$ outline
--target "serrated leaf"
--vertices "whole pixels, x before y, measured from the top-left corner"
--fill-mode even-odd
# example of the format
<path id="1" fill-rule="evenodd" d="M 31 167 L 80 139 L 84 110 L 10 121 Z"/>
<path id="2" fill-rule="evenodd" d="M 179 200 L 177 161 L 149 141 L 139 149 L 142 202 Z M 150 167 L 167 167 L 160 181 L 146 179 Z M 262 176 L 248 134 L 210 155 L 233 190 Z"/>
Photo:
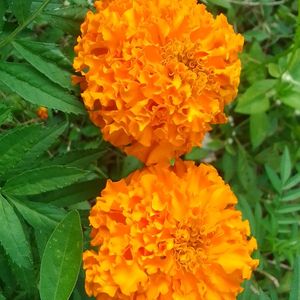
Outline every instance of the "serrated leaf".
<path id="1" fill-rule="evenodd" d="M 71 83 L 71 73 L 64 69 L 59 66 L 60 61 L 66 62 L 68 61 L 65 57 L 62 52 L 59 51 L 58 45 L 47 43 L 36 42 L 30 41 L 19 40 L 12 43 L 12 44 L 22 57 L 26 60 L 39 71 L 51 80 L 59 85 L 70 90 L 74 89 Z"/>
<path id="2" fill-rule="evenodd" d="M 300 189 L 293 189 L 295 190 L 291 190 L 288 192 L 282 197 L 281 201 L 285 202 L 286 201 L 292 201 L 297 199 L 300 198 Z"/>
<path id="3" fill-rule="evenodd" d="M 6 178 L 9 178 L 26 170 L 35 167 L 35 162 L 39 162 L 38 158 L 46 151 L 47 151 L 52 144 L 57 141 L 58 137 L 64 132 L 67 126 L 67 123 L 58 123 L 54 122 L 45 127 L 43 126 L 39 126 L 39 130 L 35 135 L 31 134 L 28 138 L 29 141 L 32 141 L 27 149 L 19 154 L 20 158 L 19 163 L 15 166 L 10 165 L 8 172 L 6 174 Z M 23 143 L 20 150 L 23 149 Z"/>
<path id="4" fill-rule="evenodd" d="M 23 64 L 0 62 L 0 82 L 4 84 L 27 101 L 36 105 L 43 106 L 50 108 L 57 109 L 68 113 L 81 114 L 85 114 L 82 103 L 78 99 L 56 84 L 49 81 L 49 79 L 29 65 Z"/>
<path id="5" fill-rule="evenodd" d="M 281 181 L 280 180 L 278 176 L 274 170 L 267 165 L 265 165 L 265 169 L 268 177 L 274 189 L 279 193 L 281 193 L 282 187 Z"/>
<path id="6" fill-rule="evenodd" d="M 255 114 L 251 114 L 250 117 L 250 135 L 252 146 L 255 148 L 262 144 L 262 143 L 265 139 L 267 137 L 269 125 L 269 122 L 267 114 L 263 112 L 264 113 Z"/>
<path id="7" fill-rule="evenodd" d="M 12 0 L 8 3 L 10 3 L 10 7 L 13 13 L 16 17 L 19 23 L 19 24 L 23 24 L 29 15 L 30 13 L 30 11 L 32 0 Z"/>
<path id="8" fill-rule="evenodd" d="M 67 207 L 76 204 L 85 200 L 89 200 L 94 198 L 99 195 L 101 190 L 105 184 L 104 180 L 101 181 L 97 179 L 97 180 L 83 182 L 72 185 L 59 190 L 44 194 L 40 196 L 40 201 L 49 202 L 53 205 L 60 207 Z M 37 198 L 36 201 L 39 201 Z"/>
<path id="9" fill-rule="evenodd" d="M 61 209 L 51 205 L 42 203 L 36 203 L 24 200 L 20 201 L 16 199 L 11 199 L 14 205 L 29 225 L 38 230 L 53 230 L 58 223 L 62 220 L 65 215 L 65 211 Z"/>
<path id="10" fill-rule="evenodd" d="M 287 147 L 285 147 L 284 150 L 283 154 L 281 158 L 280 169 L 280 174 L 282 183 L 284 184 L 290 176 L 291 172 L 292 169 L 290 156 L 289 151 Z"/>
<path id="11" fill-rule="evenodd" d="M 300 300 L 300 256 L 298 255 L 295 260 L 294 264 L 294 268 L 292 280 L 291 284 L 289 300 Z"/>
<path id="12" fill-rule="evenodd" d="M 75 166 L 80 168 L 84 168 L 89 166 L 91 163 L 95 161 L 102 156 L 105 152 L 97 149 L 88 149 L 86 150 L 76 150 L 68 152 L 65 154 L 57 156 L 46 162 L 45 163 L 45 164 L 50 165 L 64 165 L 66 164 L 70 166 Z"/>
<path id="13" fill-rule="evenodd" d="M 30 224 L 34 229 L 35 235 L 36 237 L 38 250 L 41 258 L 47 242 L 54 229 L 57 225 L 63 218 L 66 215 L 64 210 L 49 204 L 27 201 L 24 200 L 20 201 L 16 199 L 12 199 L 12 202 L 23 217 L 29 225 Z"/>
<path id="14" fill-rule="evenodd" d="M 40 139 L 41 131 L 41 126 L 34 124 L 35 125 L 21 127 L 17 127 L 6 132 L 4 135 L 0 136 L 0 175 L 4 175 L 8 170 L 13 168 L 19 163 L 23 160 L 24 154 Z"/>
<path id="15" fill-rule="evenodd" d="M 24 292 L 24 299 L 35 299 L 38 293 L 36 279 L 36 273 L 33 271 L 28 272 L 28 270 L 20 267 L 16 265 L 12 265 L 12 269 L 14 274 L 14 276 L 17 280 L 17 284 Z"/>
<path id="16" fill-rule="evenodd" d="M 51 0 L 47 5 L 46 9 L 44 10 L 54 10 L 58 8 L 58 4 L 61 4 L 61 1 L 59 0 Z M 36 11 L 40 7 L 43 2 L 43 0 L 33 0 L 32 3 L 32 11 Z"/>
<path id="17" fill-rule="evenodd" d="M 0 242 L 3 247 L 14 263 L 23 268 L 30 269 L 32 268 L 32 257 L 29 244 L 27 240 L 23 229 L 20 221 L 12 207 L 4 197 L 0 193 L 0 217 L 1 223 L 0 238 Z"/>
<path id="18" fill-rule="evenodd" d="M 62 166 L 51 166 L 47 167 L 38 168 L 26 171 L 16 176 L 9 179 L 4 185 L 3 190 L 7 194 L 15 196 L 23 196 L 36 195 L 42 193 L 56 190 L 70 185 L 74 183 L 79 182 L 85 179 L 90 180 L 95 178 L 95 175 L 91 172 L 80 169 L 74 167 Z"/>
<path id="19" fill-rule="evenodd" d="M 267 93 L 274 87 L 277 82 L 276 80 L 266 79 L 268 80 L 257 81 L 250 87 L 246 91 L 246 92 L 239 97 L 235 111 L 240 113 L 247 114 L 256 114 L 264 112 L 269 109 L 269 101 Z"/>
<path id="20" fill-rule="evenodd" d="M 77 278 L 79 273 L 81 262 L 83 239 L 79 214 L 75 211 L 73 211 L 68 214 L 56 228 L 50 238 L 45 249 L 41 264 L 40 275 L 40 295 L 42 300 L 68 300 L 75 286 Z"/>
<path id="21" fill-rule="evenodd" d="M 57 27 L 65 32 L 72 34 L 78 34 L 80 29 L 80 25 L 82 22 L 86 14 L 87 10 L 88 9 L 84 7 L 68 6 L 70 7 L 64 7 L 57 10 L 48 10 L 44 12 L 41 14 L 41 18 L 46 21 L 48 21 L 52 25 Z"/>
<path id="22" fill-rule="evenodd" d="M 11 262 L 8 255 L 5 252 L 5 251 L 1 245 L 0 243 L 0 278 L 1 280 L 7 288 L 7 289 L 9 293 L 14 292 L 15 288 L 15 280 L 14 275 L 12 271 L 11 264 Z"/>

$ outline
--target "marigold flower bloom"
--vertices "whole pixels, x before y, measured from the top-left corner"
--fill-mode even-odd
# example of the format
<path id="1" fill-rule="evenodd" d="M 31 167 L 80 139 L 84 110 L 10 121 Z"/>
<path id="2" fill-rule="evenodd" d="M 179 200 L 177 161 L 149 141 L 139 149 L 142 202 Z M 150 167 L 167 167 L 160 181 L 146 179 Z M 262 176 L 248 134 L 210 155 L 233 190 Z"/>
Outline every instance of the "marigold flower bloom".
<path id="1" fill-rule="evenodd" d="M 174 167 L 163 167 L 156 165 L 136 171 L 128 177 L 117 182 L 108 181 L 106 187 L 91 210 L 89 219 L 92 228 L 91 237 L 91 244 L 94 249 L 85 251 L 83 255 L 83 265 L 86 273 L 85 286 L 87 294 L 98 299 L 121 299 L 158 300 L 182 299 L 197 300 L 233 300 L 242 289 L 240 285 L 244 279 L 249 279 L 253 270 L 258 264 L 258 260 L 252 259 L 250 255 L 257 246 L 255 238 L 249 238 L 250 232 L 248 221 L 242 221 L 241 213 L 234 208 L 237 200 L 230 188 L 222 179 L 212 166 L 202 164 L 198 167 L 192 162 L 177 161 Z"/>
<path id="2" fill-rule="evenodd" d="M 43 120 L 49 119 L 48 118 L 48 109 L 45 107 L 39 107 L 36 112 L 38 117 Z"/>
<path id="3" fill-rule="evenodd" d="M 243 37 L 235 32 L 223 14 L 215 18 L 207 11 L 205 6 L 194 0 L 112 0 L 112 1 L 95 1 L 96 13 L 89 11 L 81 28 L 81 35 L 75 48 L 77 56 L 74 61 L 74 67 L 84 78 L 82 97 L 91 119 L 102 131 L 104 139 L 121 148 L 128 154 L 134 155 L 148 164 L 166 161 L 189 151 L 192 146 L 200 145 L 205 133 L 211 129 L 211 124 L 225 122 L 224 105 L 232 101 L 237 93 L 241 67 L 238 55 L 243 45 Z"/>

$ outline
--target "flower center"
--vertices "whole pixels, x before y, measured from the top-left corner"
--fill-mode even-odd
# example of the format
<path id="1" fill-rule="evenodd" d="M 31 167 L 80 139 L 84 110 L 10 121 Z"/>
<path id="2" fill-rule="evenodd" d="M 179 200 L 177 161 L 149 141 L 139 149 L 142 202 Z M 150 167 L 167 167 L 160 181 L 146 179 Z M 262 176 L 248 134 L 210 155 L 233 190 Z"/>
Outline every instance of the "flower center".
<path id="1" fill-rule="evenodd" d="M 182 226 L 177 230 L 174 241 L 174 252 L 175 258 L 179 266 L 183 268 L 187 271 L 194 273 L 201 267 L 202 262 L 205 258 L 205 249 L 209 242 L 206 240 L 206 236 L 202 235 L 200 227 L 194 226 Z"/>
<path id="2" fill-rule="evenodd" d="M 169 77 L 173 77 L 175 74 L 179 74 L 182 80 L 189 83 L 192 87 L 194 93 L 200 93 L 205 87 L 210 80 L 212 76 L 211 71 L 203 67 L 203 57 L 207 55 L 206 53 L 202 52 L 198 49 L 198 45 L 187 40 L 183 42 L 176 40 L 170 42 L 163 47 L 163 51 L 162 56 L 163 57 L 162 64 L 168 68 L 169 72 Z M 186 66 L 183 68 L 181 67 Z"/>

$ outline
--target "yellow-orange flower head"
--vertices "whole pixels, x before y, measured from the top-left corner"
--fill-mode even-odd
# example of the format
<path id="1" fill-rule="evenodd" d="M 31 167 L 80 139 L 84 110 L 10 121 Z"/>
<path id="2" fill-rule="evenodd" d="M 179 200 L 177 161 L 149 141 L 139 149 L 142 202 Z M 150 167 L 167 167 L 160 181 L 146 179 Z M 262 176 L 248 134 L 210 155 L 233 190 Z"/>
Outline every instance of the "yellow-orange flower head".
<path id="1" fill-rule="evenodd" d="M 238 56 L 243 44 L 243 37 L 235 32 L 223 14 L 215 18 L 207 11 L 204 5 L 197 4 L 196 0 L 113 0 L 111 1 L 95 1 L 96 13 L 89 11 L 81 28 L 82 33 L 75 48 L 77 56 L 74 61 L 74 70 L 81 72 L 84 89 L 82 96 L 92 121 L 101 128 L 104 139 L 121 148 L 128 154 L 134 155 L 148 164 L 169 160 L 189 151 L 192 146 L 200 145 L 204 135 L 211 128 L 209 124 L 225 122 L 226 118 L 223 112 L 224 105 L 233 100 L 237 93 L 241 66 Z"/>
<path id="2" fill-rule="evenodd" d="M 89 219 L 92 227 L 91 244 L 95 249 L 84 251 L 83 262 L 86 274 L 85 285 L 87 294 L 98 299 L 179 300 L 233 300 L 242 289 L 240 285 L 244 279 L 250 278 L 252 271 L 259 262 L 251 258 L 251 253 L 256 247 L 256 239 L 248 237 L 250 233 L 248 221 L 242 221 L 241 213 L 235 209 L 237 199 L 212 166 L 203 164 L 198 167 L 191 162 L 178 161 L 174 167 L 151 166 L 135 172 L 127 178 L 117 182 L 108 181 L 107 185 L 91 210 Z"/>

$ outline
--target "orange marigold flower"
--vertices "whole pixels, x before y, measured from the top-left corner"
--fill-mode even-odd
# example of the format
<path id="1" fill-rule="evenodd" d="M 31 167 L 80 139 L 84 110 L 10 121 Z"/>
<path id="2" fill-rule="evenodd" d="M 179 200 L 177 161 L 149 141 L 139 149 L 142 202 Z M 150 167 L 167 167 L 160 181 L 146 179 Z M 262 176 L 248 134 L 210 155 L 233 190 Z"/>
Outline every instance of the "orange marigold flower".
<path id="1" fill-rule="evenodd" d="M 89 11 L 81 28 L 81 35 L 75 48 L 77 56 L 74 61 L 74 68 L 86 79 L 85 88 L 82 94 L 83 100 L 93 122 L 101 128 L 104 138 L 114 145 L 122 148 L 128 154 L 134 155 L 148 164 L 169 160 L 189 151 L 192 147 L 200 144 L 205 133 L 211 129 L 211 124 L 225 122 L 224 105 L 233 100 L 237 93 L 241 66 L 238 55 L 243 45 L 243 37 L 235 32 L 223 14 L 215 18 L 207 11 L 205 6 L 194 0 L 113 0 L 111 1 L 95 1 L 96 13 Z"/>
<path id="2" fill-rule="evenodd" d="M 240 285 L 244 279 L 249 279 L 253 270 L 258 264 L 258 260 L 252 259 L 250 255 L 257 246 L 255 238 L 249 238 L 250 232 L 248 221 L 242 221 L 241 212 L 234 209 L 237 200 L 230 188 L 222 179 L 212 166 L 202 164 L 198 167 L 192 162 L 177 161 L 174 167 L 151 166 L 135 172 L 128 177 L 117 182 L 108 182 L 90 213 L 91 234 L 93 250 L 86 250 L 83 255 L 83 263 L 86 274 L 85 285 L 87 294 L 98 299 L 121 299 L 158 300 L 182 299 L 197 300 L 233 300 L 242 289 Z"/>
<path id="3" fill-rule="evenodd" d="M 38 117 L 43 120 L 49 119 L 48 118 L 48 109 L 45 107 L 39 107 L 36 112 Z"/>

